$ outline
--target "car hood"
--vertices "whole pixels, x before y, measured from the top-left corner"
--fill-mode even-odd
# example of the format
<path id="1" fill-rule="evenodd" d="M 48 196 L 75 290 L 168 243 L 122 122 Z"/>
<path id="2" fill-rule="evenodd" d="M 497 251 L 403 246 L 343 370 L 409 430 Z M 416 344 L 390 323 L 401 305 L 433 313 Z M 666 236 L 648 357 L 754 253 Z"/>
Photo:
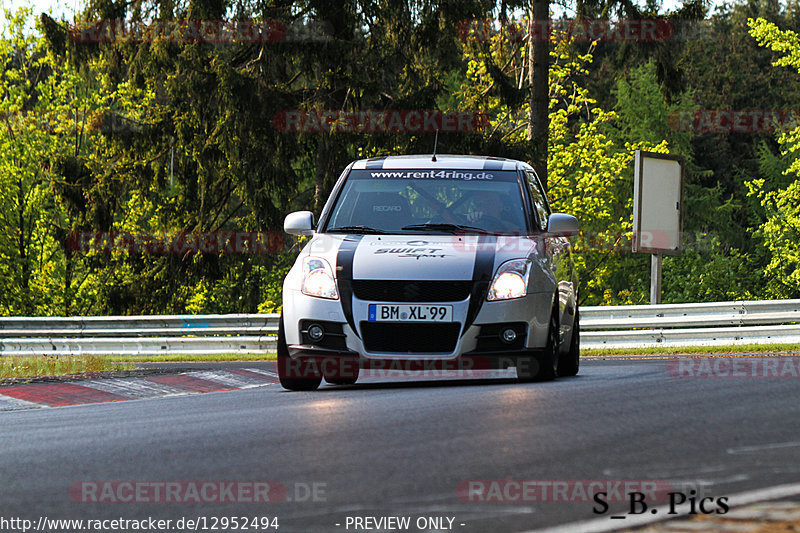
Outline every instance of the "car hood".
<path id="1" fill-rule="evenodd" d="M 538 237 L 479 235 L 364 235 L 316 234 L 304 249 L 303 254 L 324 257 L 335 270 L 337 278 L 395 280 L 475 280 L 492 275 L 500 264 L 511 259 L 531 257 L 537 247 Z"/>

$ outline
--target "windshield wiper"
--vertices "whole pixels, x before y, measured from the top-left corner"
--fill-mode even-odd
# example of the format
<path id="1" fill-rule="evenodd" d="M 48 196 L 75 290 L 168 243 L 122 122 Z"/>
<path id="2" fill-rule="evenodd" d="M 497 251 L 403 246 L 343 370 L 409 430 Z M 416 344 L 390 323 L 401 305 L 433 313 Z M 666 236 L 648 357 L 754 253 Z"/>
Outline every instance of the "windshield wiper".
<path id="1" fill-rule="evenodd" d="M 460 232 L 465 232 L 485 234 L 491 234 L 491 232 L 481 228 L 466 225 L 446 223 L 426 223 L 424 224 L 415 224 L 403 226 L 401 230 L 430 230 L 447 231 L 455 233 Z"/>
<path id="2" fill-rule="evenodd" d="M 329 232 L 345 232 L 352 233 L 375 234 L 385 234 L 386 231 L 371 227 L 363 225 L 353 225 L 349 226 L 343 226 L 331 228 L 326 229 Z"/>

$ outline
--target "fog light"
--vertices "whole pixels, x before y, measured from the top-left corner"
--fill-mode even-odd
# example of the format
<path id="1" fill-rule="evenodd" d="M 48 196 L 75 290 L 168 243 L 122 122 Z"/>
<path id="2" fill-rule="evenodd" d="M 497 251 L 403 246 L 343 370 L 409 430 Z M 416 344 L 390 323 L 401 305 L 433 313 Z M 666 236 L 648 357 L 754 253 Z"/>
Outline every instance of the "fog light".
<path id="1" fill-rule="evenodd" d="M 501 340 L 505 343 L 510 344 L 514 342 L 517 336 L 517 333 L 513 329 L 509 328 L 502 331 L 501 336 Z"/>
<path id="2" fill-rule="evenodd" d="M 307 333 L 310 339 L 315 342 L 319 342 L 324 336 L 324 330 L 322 326 L 317 324 L 314 324 L 308 327 Z"/>

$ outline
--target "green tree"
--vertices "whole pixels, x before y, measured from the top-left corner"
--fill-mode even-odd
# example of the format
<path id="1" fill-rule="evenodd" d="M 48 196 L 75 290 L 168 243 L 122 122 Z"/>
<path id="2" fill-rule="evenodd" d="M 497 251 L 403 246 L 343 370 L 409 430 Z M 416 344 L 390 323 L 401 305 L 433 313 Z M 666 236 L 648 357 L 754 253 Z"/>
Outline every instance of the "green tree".
<path id="1" fill-rule="evenodd" d="M 0 112 L 3 118 L 3 128 L 0 137 L 0 253 L 0 282 L 4 288 L 0 297 L 0 308 L 4 314 L 69 314 L 83 310 L 77 301 L 93 298 L 94 289 L 90 281 L 91 269 L 79 258 L 73 256 L 69 247 L 70 233 L 79 218 L 65 201 L 71 195 L 77 202 L 85 202 L 85 198 L 76 196 L 55 163 L 67 157 L 78 158 L 86 152 L 90 121 L 99 97 L 72 73 L 61 68 L 48 53 L 44 39 L 30 35 L 27 29 L 31 22 L 31 10 L 22 9 L 13 14 L 6 12 L 7 34 L 0 41 Z"/>
<path id="2" fill-rule="evenodd" d="M 83 43 L 71 40 L 61 24 L 49 25 L 48 38 L 52 51 L 78 72 L 87 72 L 101 81 L 104 90 L 113 94 L 123 85 L 155 96 L 142 131 L 131 135 L 106 135 L 102 141 L 114 160 L 108 165 L 85 164 L 92 190 L 111 193 L 114 202 L 100 202 L 108 216 L 93 219 L 93 230 L 169 234 L 227 230 L 280 231 L 284 214 L 303 207 L 319 210 L 341 170 L 353 158 L 390 152 L 401 153 L 431 151 L 434 134 L 287 133 L 274 126 L 274 118 L 287 109 L 305 112 L 332 110 L 433 109 L 444 88 L 441 77 L 462 60 L 454 37 L 458 21 L 483 15 L 481 2 L 302 1 L 273 4 L 192 1 L 185 3 L 90 1 L 81 16 L 86 23 L 118 18 L 138 22 L 156 13 L 163 19 L 279 21 L 289 28 L 319 24 L 325 30 L 319 39 L 210 43 L 184 38 Z M 118 254 L 97 258 L 106 280 L 100 285 L 96 312 L 120 313 L 253 311 L 278 306 L 274 289 L 293 250 L 281 255 L 190 254 L 186 255 Z M 453 151 L 469 151 L 483 140 L 477 136 L 443 135 L 440 144 Z"/>
<path id="3" fill-rule="evenodd" d="M 797 156 L 800 145 L 800 126 L 780 132 L 777 136 L 781 154 L 785 161 L 785 170 L 781 173 L 789 178 L 785 187 L 775 188 L 776 182 L 780 183 L 775 175 L 776 166 L 769 153 L 762 153 L 762 168 L 766 176 L 748 182 L 750 194 L 758 198 L 765 211 L 765 220 L 756 233 L 764 242 L 769 254 L 769 262 L 765 270 L 769 278 L 767 287 L 771 296 L 783 298 L 797 298 L 800 294 L 800 177 L 800 160 Z M 773 65 L 789 67 L 800 74 L 800 36 L 792 30 L 780 30 L 777 25 L 762 18 L 748 20 L 750 33 L 760 45 L 778 53 Z"/>
<path id="4" fill-rule="evenodd" d="M 560 40 L 552 53 L 550 73 L 550 125 L 548 161 L 551 203 L 554 209 L 572 214 L 579 218 L 582 230 L 575 253 L 584 304 L 638 303 L 647 297 L 647 268 L 644 258 L 629 254 L 632 225 L 632 170 L 630 166 L 635 148 L 666 152 L 666 142 L 652 143 L 635 139 L 626 142 L 610 135 L 619 116 L 613 111 L 604 110 L 581 83 L 588 74 L 592 61 L 591 50 L 583 54 L 577 53 L 572 42 Z M 483 109 L 493 118 L 486 137 L 500 139 L 509 152 L 525 150 L 527 110 L 525 101 L 512 102 L 502 94 L 502 85 L 487 64 L 506 65 L 505 78 L 516 79 L 525 64 L 526 49 L 513 47 L 502 41 L 502 35 L 495 35 L 488 46 L 465 45 L 465 58 L 468 63 L 466 77 L 457 89 L 455 81 L 450 81 L 462 107 Z M 491 64 L 486 58 L 492 56 Z"/>

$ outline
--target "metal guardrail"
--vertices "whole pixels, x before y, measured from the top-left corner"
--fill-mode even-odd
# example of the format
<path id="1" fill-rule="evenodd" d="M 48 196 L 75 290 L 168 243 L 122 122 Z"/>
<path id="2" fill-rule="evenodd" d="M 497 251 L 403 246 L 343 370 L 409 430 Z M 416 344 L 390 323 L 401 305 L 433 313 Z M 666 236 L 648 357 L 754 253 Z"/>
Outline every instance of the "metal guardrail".
<path id="1" fill-rule="evenodd" d="M 117 317 L 0 317 L 0 355 L 43 355 L 94 354 L 129 355 L 245 353 L 275 352 L 278 314 L 231 314 L 224 315 L 121 316 Z M 627 306 L 581 307 L 581 342 L 583 348 L 627 348 L 772 343 L 800 344 L 800 300 L 778 300 Z"/>
<path id="2" fill-rule="evenodd" d="M 586 348 L 631 348 L 676 346 L 712 346 L 775 343 L 789 344 L 800 343 L 800 300 L 776 300 L 772 301 L 739 301 L 707 303 L 585 307 L 581 307 L 581 345 Z"/>
<path id="3" fill-rule="evenodd" d="M 26 338 L 4 339 L 0 342 L 0 355 L 102 355 L 143 355 L 182 354 L 195 355 L 233 353 L 274 353 L 276 348 L 276 337 L 258 336 L 213 336 L 209 337 L 114 337 L 92 338 Z"/>
<path id="4" fill-rule="evenodd" d="M 230 314 L 226 315 L 164 315 L 142 316 L 76 317 L 0 317 L 0 355 L 67 355 L 90 354 L 129 355 L 245 353 L 275 352 L 279 314 Z"/>
<path id="5" fill-rule="evenodd" d="M 54 336 L 77 337 L 128 336 L 166 336 L 238 334 L 277 334 L 279 314 L 227 314 L 225 315 L 170 315 L 124 316 L 70 317 L 0 317 L 0 337 L 29 337 Z"/>

